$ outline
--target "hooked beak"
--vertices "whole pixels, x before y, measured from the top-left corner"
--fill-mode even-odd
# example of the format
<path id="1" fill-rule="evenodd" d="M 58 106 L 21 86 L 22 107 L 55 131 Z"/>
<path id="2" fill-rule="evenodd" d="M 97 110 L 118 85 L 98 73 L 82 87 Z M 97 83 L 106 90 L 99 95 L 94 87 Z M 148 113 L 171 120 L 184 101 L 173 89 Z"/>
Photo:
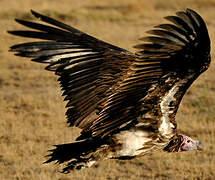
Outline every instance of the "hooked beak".
<path id="1" fill-rule="evenodd" d="M 204 145 L 201 141 L 195 140 L 197 149 L 198 150 L 202 151 L 204 149 Z"/>

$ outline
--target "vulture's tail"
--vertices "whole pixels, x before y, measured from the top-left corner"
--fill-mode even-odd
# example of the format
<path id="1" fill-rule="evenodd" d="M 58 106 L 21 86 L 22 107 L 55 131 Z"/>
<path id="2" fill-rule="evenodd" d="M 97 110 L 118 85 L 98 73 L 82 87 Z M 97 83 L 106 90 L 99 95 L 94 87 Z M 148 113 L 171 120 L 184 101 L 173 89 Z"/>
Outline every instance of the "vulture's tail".
<path id="1" fill-rule="evenodd" d="M 95 140 L 83 140 L 85 141 L 80 141 L 72 143 L 55 145 L 56 148 L 48 151 L 52 152 L 48 155 L 45 157 L 51 157 L 46 161 L 43 163 L 48 163 L 54 161 L 56 161 L 56 163 L 61 164 L 67 162 L 66 166 L 62 171 L 63 173 L 67 173 L 72 170 L 76 169 L 79 170 L 83 168 L 89 167 L 96 162 L 96 157 L 93 156 L 93 152 L 95 152 L 97 148 L 101 146 L 103 144 L 102 143 Z"/>

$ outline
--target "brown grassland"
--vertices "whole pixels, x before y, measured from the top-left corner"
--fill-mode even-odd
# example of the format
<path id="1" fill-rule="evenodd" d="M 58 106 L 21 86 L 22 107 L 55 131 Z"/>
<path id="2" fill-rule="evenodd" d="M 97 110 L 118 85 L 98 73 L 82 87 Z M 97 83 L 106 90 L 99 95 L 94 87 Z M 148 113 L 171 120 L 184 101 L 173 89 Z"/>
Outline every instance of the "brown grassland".
<path id="1" fill-rule="evenodd" d="M 0 0 L 0 37 L 1 41 L 0 46 L 0 180 L 61 180 L 78 179 L 82 180 L 99 179 L 117 179 L 115 180 L 131 179 L 135 180 L 144 179 L 215 179 L 215 95 L 215 72 L 214 45 L 215 37 L 215 0 L 209 0 L 129 0 L 32 0 Z M 22 27 L 14 22 L 14 18 L 32 19 L 29 10 L 33 9 L 63 21 L 86 32 L 99 38 L 129 50 L 134 51 L 132 46 L 140 42 L 137 39 L 145 35 L 145 31 L 150 29 L 155 25 L 164 22 L 162 16 L 172 15 L 178 10 L 183 10 L 188 7 L 195 10 L 200 13 L 207 23 L 212 43 L 212 62 L 209 70 L 205 73 L 194 83 L 185 96 L 179 109 L 177 116 L 178 128 L 187 134 L 203 141 L 206 149 L 202 152 L 193 151 L 184 153 L 160 153 L 154 154 L 130 161 L 118 161 L 114 160 L 104 161 L 89 169 L 68 174 L 60 174 L 58 166 L 53 164 L 43 165 L 44 157 L 53 144 L 67 143 L 73 141 L 78 134 L 80 130 L 76 128 L 69 128 L 66 123 L 64 103 L 56 78 L 53 73 L 45 71 L 43 65 L 35 63 L 23 58 L 17 57 L 8 52 L 9 47 L 14 44 L 26 41 L 26 39 L 12 36 L 6 33 L 7 30 L 21 29 Z"/>

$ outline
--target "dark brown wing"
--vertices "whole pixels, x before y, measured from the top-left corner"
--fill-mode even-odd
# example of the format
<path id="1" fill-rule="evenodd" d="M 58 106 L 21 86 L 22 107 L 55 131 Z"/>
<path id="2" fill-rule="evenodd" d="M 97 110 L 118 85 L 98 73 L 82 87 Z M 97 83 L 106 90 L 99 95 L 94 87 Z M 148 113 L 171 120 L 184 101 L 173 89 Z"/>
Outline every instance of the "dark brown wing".
<path id="1" fill-rule="evenodd" d="M 112 85 L 116 83 L 129 66 L 131 61 L 134 59 L 132 53 L 125 50 L 102 41 L 95 38 L 74 28 L 48 17 L 32 11 L 32 14 L 43 22 L 48 23 L 48 25 L 22 20 L 15 20 L 19 23 L 25 26 L 33 29 L 33 31 L 28 30 L 18 31 L 9 31 L 9 33 L 19 36 L 42 39 L 50 41 L 31 42 L 15 45 L 11 47 L 11 51 L 17 52 L 17 56 L 30 57 L 34 61 L 42 63 L 47 63 L 46 69 L 55 72 L 59 77 L 58 81 L 60 82 L 63 91 L 63 95 L 68 102 L 66 106 L 68 109 L 66 113 L 68 119 L 68 123 L 72 126 L 74 125 L 80 127 L 80 128 L 89 126 L 87 122 L 92 123 L 88 120 L 83 121 L 88 115 L 95 115 L 96 108 L 101 101 L 111 89 Z"/>
<path id="2" fill-rule="evenodd" d="M 52 41 L 46 42 L 39 42 L 27 43 L 11 47 L 11 51 L 17 51 L 19 56 L 36 57 L 33 61 L 48 63 L 47 69 L 55 71 L 60 76 L 59 80 L 66 96 L 65 100 L 69 100 L 67 114 L 69 125 L 75 125 L 83 129 L 82 134 L 78 139 L 83 139 L 92 136 L 106 136 L 115 133 L 119 130 L 135 124 L 138 116 L 141 105 L 140 99 L 146 96 L 151 86 L 157 86 L 161 82 L 167 78 L 169 73 L 173 72 L 180 76 L 183 71 L 195 70 L 195 67 L 199 67 L 204 64 L 204 59 L 208 59 L 210 48 L 210 42 L 206 26 L 203 20 L 198 14 L 191 10 L 177 13 L 178 16 L 172 16 L 165 18 L 175 24 L 160 24 L 155 30 L 149 31 L 154 35 L 141 39 L 146 42 L 135 47 L 141 49 L 135 56 L 127 51 L 98 40 L 69 26 L 47 17 L 34 12 L 32 13 L 43 21 L 58 27 L 56 28 L 35 23 L 18 20 L 19 23 L 40 31 L 13 31 L 9 33 L 26 37 L 30 37 L 43 39 Z M 94 115 L 96 109 L 98 113 L 94 118 L 88 119 L 89 115 Z"/>
<path id="3" fill-rule="evenodd" d="M 119 84 L 114 93 L 107 97 L 105 102 L 102 103 L 101 110 L 97 118 L 89 128 L 84 129 L 83 134 L 81 138 L 84 138 L 84 134 L 91 134 L 94 136 L 105 136 L 116 132 L 121 129 L 134 125 L 137 121 L 137 117 L 140 116 L 140 109 L 143 104 L 140 100 L 147 95 L 149 88 L 153 86 L 159 86 L 159 83 L 165 83 L 165 80 L 173 73 L 175 78 L 183 78 L 187 74 L 191 72 L 195 74 L 197 78 L 203 71 L 207 69 L 210 62 L 210 41 L 206 25 L 201 17 L 195 12 L 189 9 L 184 12 L 178 12 L 176 16 L 169 16 L 165 18 L 174 24 L 162 24 L 155 27 L 157 28 L 149 32 L 154 36 L 150 36 L 140 39 L 146 42 L 134 47 L 141 49 L 137 54 L 135 61 L 133 62 L 127 75 Z M 159 101 L 151 98 L 151 104 L 156 103 Z"/>

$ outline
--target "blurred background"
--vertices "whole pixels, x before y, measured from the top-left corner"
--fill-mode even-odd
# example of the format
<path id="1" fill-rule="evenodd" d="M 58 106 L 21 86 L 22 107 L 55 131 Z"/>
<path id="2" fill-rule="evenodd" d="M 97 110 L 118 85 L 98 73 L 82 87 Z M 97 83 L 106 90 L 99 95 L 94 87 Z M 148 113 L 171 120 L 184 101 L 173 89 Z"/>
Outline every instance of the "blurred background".
<path id="1" fill-rule="evenodd" d="M 215 179 L 215 151 L 214 147 L 215 141 L 215 98 L 214 94 L 215 90 L 214 42 L 215 36 L 215 0 L 209 0 L 128 0 L 27 0 L 0 0 L 0 37 L 1 41 L 0 46 L 0 179 L 5 180 L 11 179 L 18 180 L 60 180 L 79 179 L 83 180 L 98 179 L 111 179 L 118 180 L 131 179 L 135 180 L 144 179 Z M 97 166 L 78 172 L 74 172 L 66 175 L 59 173 L 59 166 L 52 164 L 44 165 L 43 162 L 48 149 L 51 149 L 53 144 L 67 143 L 73 141 L 80 131 L 76 128 L 69 128 L 66 123 L 64 103 L 61 94 L 60 88 L 53 73 L 44 71 L 44 65 L 32 62 L 28 59 L 17 57 L 8 52 L 9 47 L 18 43 L 25 42 L 26 39 L 17 37 L 7 34 L 7 30 L 23 29 L 22 26 L 15 23 L 14 18 L 19 18 L 27 20 L 35 20 L 29 11 L 31 9 L 65 22 L 81 30 L 108 42 L 134 52 L 133 46 L 139 43 L 138 39 L 144 36 L 146 30 L 150 30 L 154 26 L 164 22 L 163 17 L 168 15 L 172 15 L 179 10 L 185 10 L 187 7 L 197 11 L 206 20 L 212 43 L 212 60 L 211 67 L 194 83 L 185 96 L 179 109 L 177 116 L 178 128 L 188 135 L 203 141 L 205 145 L 205 151 L 201 152 L 194 151 L 183 153 L 159 153 L 150 155 L 137 159 L 129 161 L 120 161 L 112 160 L 100 162 Z"/>

